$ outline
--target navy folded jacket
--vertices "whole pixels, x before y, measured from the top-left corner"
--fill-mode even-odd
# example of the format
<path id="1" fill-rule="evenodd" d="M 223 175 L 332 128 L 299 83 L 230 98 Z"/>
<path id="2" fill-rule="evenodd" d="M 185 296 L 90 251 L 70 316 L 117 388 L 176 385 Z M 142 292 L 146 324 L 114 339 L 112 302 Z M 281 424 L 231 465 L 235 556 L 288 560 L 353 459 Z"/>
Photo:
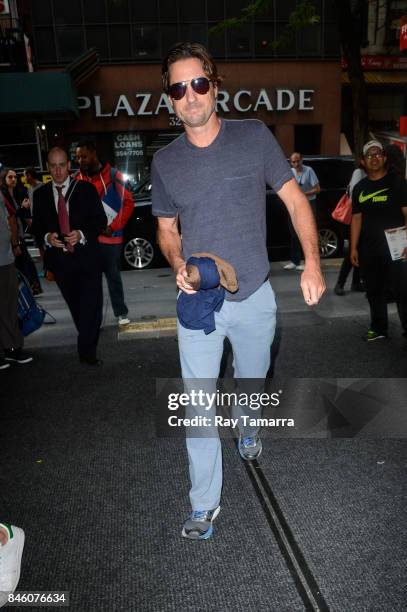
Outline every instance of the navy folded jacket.
<path id="1" fill-rule="evenodd" d="M 223 304 L 225 292 L 224 288 L 220 286 L 220 277 L 216 264 L 213 259 L 206 257 L 189 257 L 187 263 L 198 267 L 201 281 L 199 290 L 194 294 L 187 294 L 183 291 L 179 296 L 177 302 L 177 316 L 182 326 L 188 329 L 198 330 L 202 329 L 206 335 L 216 330 L 214 313 L 219 312 Z"/>

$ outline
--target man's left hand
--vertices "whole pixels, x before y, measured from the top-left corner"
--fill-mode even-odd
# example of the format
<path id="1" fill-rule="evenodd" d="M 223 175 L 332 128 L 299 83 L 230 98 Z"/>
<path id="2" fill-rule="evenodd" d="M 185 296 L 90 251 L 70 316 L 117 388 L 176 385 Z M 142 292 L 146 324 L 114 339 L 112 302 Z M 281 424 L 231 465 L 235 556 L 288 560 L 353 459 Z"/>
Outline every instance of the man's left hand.
<path id="1" fill-rule="evenodd" d="M 66 234 L 65 239 L 66 243 L 72 245 L 70 246 L 75 246 L 81 239 L 81 235 L 79 231 L 80 230 L 72 230 L 70 233 Z"/>
<path id="2" fill-rule="evenodd" d="M 113 232 L 112 228 L 109 225 L 104 231 L 103 229 L 102 235 L 109 237 L 111 237 Z"/>
<path id="3" fill-rule="evenodd" d="M 301 276 L 301 287 L 303 294 L 305 303 L 309 306 L 316 305 L 319 301 L 326 288 L 326 284 L 319 266 L 315 266 L 311 267 L 306 265 L 304 271 Z"/>

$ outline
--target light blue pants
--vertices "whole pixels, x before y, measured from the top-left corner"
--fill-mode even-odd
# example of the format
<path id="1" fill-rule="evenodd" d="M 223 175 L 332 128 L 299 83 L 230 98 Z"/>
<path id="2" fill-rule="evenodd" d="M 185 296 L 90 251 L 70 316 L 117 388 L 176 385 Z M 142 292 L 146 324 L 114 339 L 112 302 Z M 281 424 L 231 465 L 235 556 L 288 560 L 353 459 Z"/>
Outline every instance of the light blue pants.
<path id="1" fill-rule="evenodd" d="M 189 330 L 178 324 L 178 337 L 182 374 L 186 393 L 193 388 L 215 393 L 223 350 L 224 338 L 228 338 L 233 348 L 233 365 L 235 378 L 264 379 L 270 366 L 270 352 L 275 332 L 276 318 L 276 304 L 273 290 L 268 280 L 254 293 L 246 299 L 240 302 L 225 301 L 219 313 L 215 313 L 216 330 L 208 335 L 202 330 Z M 203 435 L 198 437 L 187 437 L 187 446 L 191 484 L 190 497 L 192 510 L 209 510 L 217 507 L 220 502 L 222 483 L 222 457 L 220 439 L 216 428 L 209 434 L 206 427 Z M 207 412 L 200 406 L 195 413 L 213 418 L 216 411 L 216 406 Z M 253 435 L 257 430 L 240 428 L 242 435 Z M 240 416 L 242 409 L 236 406 L 232 411 L 232 417 Z M 185 416 L 193 416 L 193 408 L 189 407 Z M 199 379 L 194 384 L 193 379 Z"/>

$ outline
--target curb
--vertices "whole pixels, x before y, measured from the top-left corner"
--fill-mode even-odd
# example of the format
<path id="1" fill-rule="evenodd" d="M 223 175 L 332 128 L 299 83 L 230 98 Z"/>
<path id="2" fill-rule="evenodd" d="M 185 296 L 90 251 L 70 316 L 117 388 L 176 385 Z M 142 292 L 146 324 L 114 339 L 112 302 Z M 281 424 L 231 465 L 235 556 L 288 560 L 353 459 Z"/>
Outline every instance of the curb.
<path id="1" fill-rule="evenodd" d="M 140 338 L 140 339 L 153 338 L 159 338 L 163 337 L 176 336 L 177 328 L 177 321 L 176 317 L 170 317 L 166 318 L 161 318 L 150 321 L 134 321 L 118 332 L 118 340 L 128 340 Z"/>

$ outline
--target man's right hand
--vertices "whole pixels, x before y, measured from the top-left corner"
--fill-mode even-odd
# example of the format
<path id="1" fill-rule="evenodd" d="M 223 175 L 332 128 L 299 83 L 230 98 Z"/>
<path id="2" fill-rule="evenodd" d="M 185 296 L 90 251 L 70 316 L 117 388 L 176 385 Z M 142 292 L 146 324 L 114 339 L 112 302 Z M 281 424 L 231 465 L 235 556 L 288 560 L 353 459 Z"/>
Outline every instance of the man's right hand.
<path id="1" fill-rule="evenodd" d="M 59 240 L 58 237 L 58 233 L 54 232 L 48 235 L 48 243 L 52 246 L 58 248 L 66 248 L 66 244 Z"/>
<path id="2" fill-rule="evenodd" d="M 350 255 L 350 260 L 352 264 L 352 265 L 358 267 L 359 265 L 358 249 L 352 249 Z"/>
<path id="3" fill-rule="evenodd" d="M 188 294 L 192 294 L 197 293 L 192 287 L 186 280 L 187 274 L 185 261 L 176 270 L 176 282 L 179 289 L 184 292 Z"/>

